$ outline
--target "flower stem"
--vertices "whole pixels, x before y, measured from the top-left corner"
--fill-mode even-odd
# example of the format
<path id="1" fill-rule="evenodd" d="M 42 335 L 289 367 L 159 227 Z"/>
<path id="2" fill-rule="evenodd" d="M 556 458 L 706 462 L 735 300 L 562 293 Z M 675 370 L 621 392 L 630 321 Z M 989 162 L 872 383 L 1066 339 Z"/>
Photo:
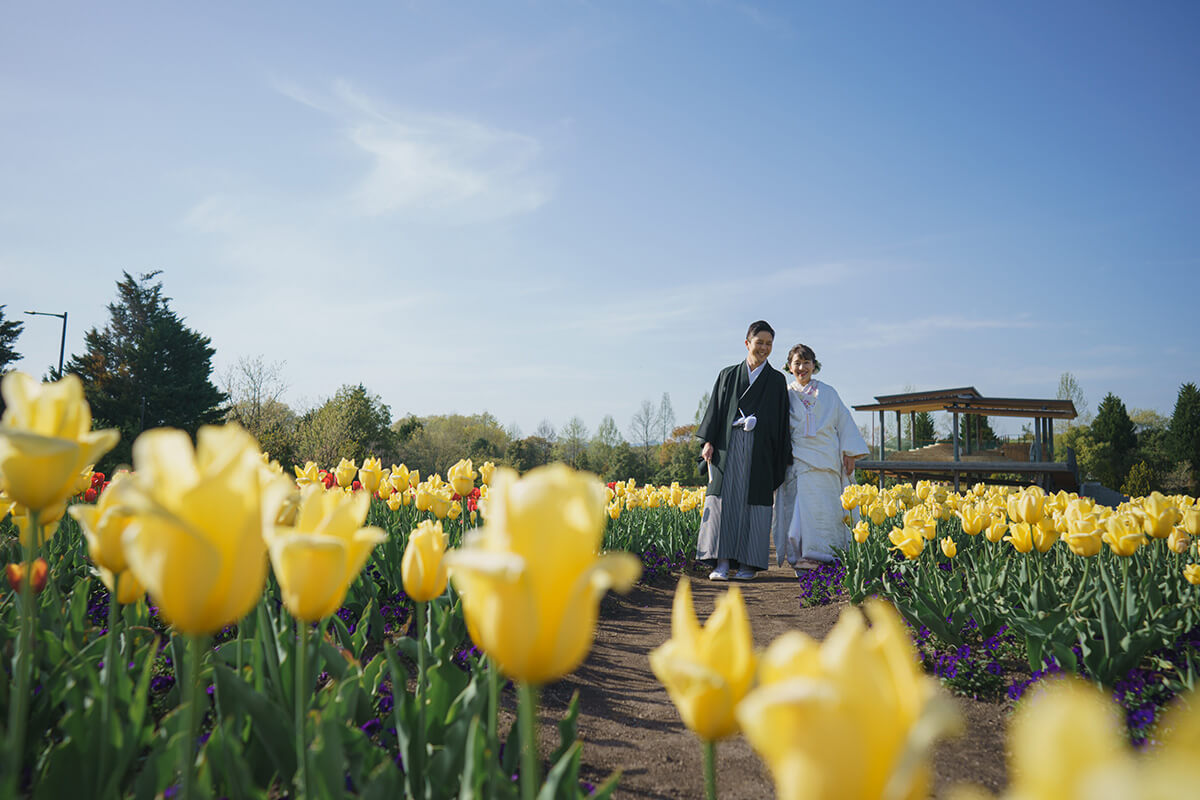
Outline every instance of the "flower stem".
<path id="1" fill-rule="evenodd" d="M 180 797 L 184 800 L 190 800 L 197 796 L 195 785 L 195 754 L 200 724 L 203 715 L 199 708 L 201 700 L 200 669 L 201 654 L 204 644 L 202 636 L 191 635 L 187 637 L 188 662 L 187 677 L 187 686 L 184 690 L 187 694 L 187 701 L 183 710 L 186 735 L 181 743 L 180 756 L 181 790 Z"/>
<path id="2" fill-rule="evenodd" d="M 30 527 L 31 541 L 23 544 L 24 574 L 20 589 L 20 610 L 18 640 L 14 666 L 15 682 L 10 704 L 7 750 L 9 762 L 3 796 L 16 796 L 20 783 L 23 761 L 30 689 L 35 612 L 35 596 L 32 585 L 33 564 L 37 557 L 40 535 L 40 510 L 30 510 Z"/>
<path id="3" fill-rule="evenodd" d="M 705 794 L 707 800 L 716 800 L 717 796 L 715 745 L 715 741 L 704 741 L 703 746 L 704 776 L 705 784 Z"/>
<path id="4" fill-rule="evenodd" d="M 417 723 L 415 755 L 417 762 L 416 773 L 424 782 L 426 750 L 426 690 L 427 654 L 426 640 L 428 605 L 427 601 L 417 601 L 416 608 L 418 635 L 417 649 L 418 655 L 418 668 L 416 690 L 417 712 Z"/>
<path id="5" fill-rule="evenodd" d="M 294 711 L 295 743 L 297 766 L 295 775 L 296 797 L 301 798 L 306 796 L 308 785 L 308 768 L 306 755 L 305 720 L 307 705 L 306 665 L 308 640 L 308 624 L 300 619 L 295 620 L 298 633 L 296 655 Z"/>
<path id="6" fill-rule="evenodd" d="M 490 761 L 487 773 L 489 788 L 489 797 L 497 796 L 496 780 L 500 767 L 498 762 L 499 752 L 497 725 L 499 682 L 498 671 L 493 656 L 487 655 L 487 684 L 488 694 L 487 717 L 487 738 Z"/>
<path id="7" fill-rule="evenodd" d="M 537 706 L 536 687 L 522 681 L 518 685 L 519 704 L 518 711 L 518 721 L 521 744 L 521 762 L 520 779 L 522 800 L 534 800 L 541 782 L 538 767 L 538 754 L 536 734 L 537 725 L 536 710 Z"/>
<path id="8" fill-rule="evenodd" d="M 116 572 L 113 576 L 113 586 L 110 592 L 108 612 L 108 623 L 105 646 L 103 680 L 104 690 L 101 709 L 101 736 L 104 742 L 100 750 L 98 778 L 100 785 L 105 785 L 106 777 L 106 764 L 108 752 L 108 735 L 110 724 L 114 690 L 113 683 L 115 678 L 117 658 L 116 647 L 118 637 L 117 628 L 120 617 L 118 599 L 121 574 Z"/>

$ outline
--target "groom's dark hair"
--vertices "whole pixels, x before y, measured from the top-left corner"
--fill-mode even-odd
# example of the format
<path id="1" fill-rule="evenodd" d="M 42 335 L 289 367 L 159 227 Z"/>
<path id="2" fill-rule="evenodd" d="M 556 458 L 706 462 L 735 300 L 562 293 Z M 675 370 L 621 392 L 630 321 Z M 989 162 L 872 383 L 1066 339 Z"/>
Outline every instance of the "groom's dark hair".
<path id="1" fill-rule="evenodd" d="M 765 331 L 769 333 L 774 339 L 775 335 L 775 330 L 764 320 L 759 320 L 750 324 L 746 337 L 747 340 L 751 339 L 757 334 Z"/>

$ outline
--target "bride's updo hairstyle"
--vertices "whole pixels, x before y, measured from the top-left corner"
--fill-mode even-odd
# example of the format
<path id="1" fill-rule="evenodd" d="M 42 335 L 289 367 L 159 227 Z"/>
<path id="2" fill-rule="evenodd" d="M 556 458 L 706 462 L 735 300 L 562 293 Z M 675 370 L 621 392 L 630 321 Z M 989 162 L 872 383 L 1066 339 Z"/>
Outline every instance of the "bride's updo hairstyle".
<path id="1" fill-rule="evenodd" d="M 801 343 L 792 347 L 789 351 L 783 368 L 785 372 L 790 372 L 790 364 L 794 357 L 799 354 L 803 360 L 809 360 L 813 361 L 813 374 L 819 373 L 822 364 L 817 359 L 813 350 L 808 346 Z"/>

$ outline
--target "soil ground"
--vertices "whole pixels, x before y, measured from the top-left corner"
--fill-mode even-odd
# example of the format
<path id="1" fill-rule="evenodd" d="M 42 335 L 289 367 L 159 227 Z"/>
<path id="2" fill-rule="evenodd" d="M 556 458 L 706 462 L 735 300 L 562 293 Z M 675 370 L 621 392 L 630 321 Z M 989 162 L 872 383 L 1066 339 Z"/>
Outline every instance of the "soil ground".
<path id="1" fill-rule="evenodd" d="M 649 798 L 703 798 L 703 775 L 700 744 L 682 723 L 666 692 L 649 669 L 648 652 L 669 638 L 674 578 L 651 585 L 638 585 L 628 596 L 609 596 L 604 601 L 594 646 L 586 662 L 572 675 L 543 689 L 541 725 L 542 747 L 547 755 L 557 743 L 556 724 L 576 690 L 580 693 L 579 737 L 583 742 L 583 778 L 597 784 L 619 769 L 622 774 L 615 797 Z M 935 754 L 935 796 L 944 796 L 953 785 L 971 781 L 995 792 L 1005 786 L 1005 709 L 1000 703 L 984 703 L 958 697 L 965 723 L 964 736 L 940 744 Z M 800 605 L 798 584 L 790 569 L 774 568 L 741 585 L 757 647 L 764 648 L 779 635 L 794 628 L 821 640 L 831 630 L 845 603 L 808 608 Z M 769 773 L 741 736 L 717 744 L 718 795 L 726 800 L 773 797 L 774 792 Z M 711 614 L 716 599 L 729 585 L 708 581 L 706 571 L 690 570 L 697 615 L 702 623 Z"/>

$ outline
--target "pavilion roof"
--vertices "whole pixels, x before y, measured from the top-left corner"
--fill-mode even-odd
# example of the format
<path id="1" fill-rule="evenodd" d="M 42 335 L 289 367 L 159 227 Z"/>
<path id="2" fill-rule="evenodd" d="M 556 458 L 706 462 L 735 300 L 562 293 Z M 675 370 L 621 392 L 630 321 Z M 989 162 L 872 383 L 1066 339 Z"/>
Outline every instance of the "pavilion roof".
<path id="1" fill-rule="evenodd" d="M 909 412 L 942 411 L 958 414 L 974 414 L 988 416 L 1073 419 L 1078 415 L 1072 401 L 1055 399 L 983 397 L 973 386 L 957 388 L 876 396 L 875 403 L 852 406 L 857 411 L 892 411 L 902 413 Z"/>

